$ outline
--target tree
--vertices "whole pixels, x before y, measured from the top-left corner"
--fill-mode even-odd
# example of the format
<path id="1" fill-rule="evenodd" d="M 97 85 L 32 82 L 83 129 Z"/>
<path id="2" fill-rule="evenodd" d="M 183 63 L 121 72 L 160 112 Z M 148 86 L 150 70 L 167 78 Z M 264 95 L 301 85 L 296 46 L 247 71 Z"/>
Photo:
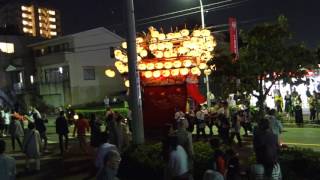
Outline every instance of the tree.
<path id="1" fill-rule="evenodd" d="M 231 67 L 236 69 L 231 70 L 229 69 L 223 74 L 229 74 L 229 77 L 233 77 L 233 80 L 240 79 L 241 84 L 238 90 L 241 89 L 250 93 L 258 99 L 259 114 L 263 117 L 264 109 L 264 103 L 267 95 L 272 87 L 277 81 L 282 80 L 288 83 L 292 83 L 291 78 L 296 78 L 298 83 L 304 82 L 301 79 L 307 74 L 307 70 L 315 64 L 316 54 L 308 49 L 304 45 L 296 44 L 290 44 L 291 34 L 289 31 L 287 19 L 283 16 L 279 16 L 278 20 L 273 23 L 266 23 L 256 26 L 250 30 L 246 31 L 241 31 L 240 36 L 243 42 L 243 46 L 239 50 L 240 56 L 238 60 L 234 60 Z M 268 86 L 263 82 L 267 81 L 272 83 Z M 220 61 L 223 60 L 218 58 L 213 61 Z M 225 63 L 229 64 L 231 63 L 227 62 Z"/>

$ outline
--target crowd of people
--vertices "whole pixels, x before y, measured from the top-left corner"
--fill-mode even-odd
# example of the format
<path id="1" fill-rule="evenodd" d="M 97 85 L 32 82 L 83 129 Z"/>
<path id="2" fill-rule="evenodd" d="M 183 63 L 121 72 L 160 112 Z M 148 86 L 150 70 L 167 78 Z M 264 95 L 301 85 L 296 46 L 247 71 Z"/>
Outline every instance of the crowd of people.
<path id="1" fill-rule="evenodd" d="M 252 179 L 270 179 L 277 180 L 281 179 L 281 172 L 278 160 L 278 153 L 281 141 L 280 136 L 282 129 L 281 123 L 275 116 L 276 110 L 272 109 L 267 111 L 266 117 L 254 128 L 252 124 L 250 109 L 242 103 L 235 108 L 229 107 L 229 102 L 221 100 L 209 108 L 205 106 L 199 106 L 194 110 L 183 112 L 177 108 L 174 117 L 175 121 L 171 124 L 166 124 L 163 135 L 162 146 L 162 156 L 166 164 L 164 171 L 164 180 L 176 180 L 193 179 L 194 165 L 194 155 L 193 142 L 198 140 L 207 142 L 212 148 L 214 152 L 209 163 L 211 168 L 206 171 L 203 176 L 203 180 L 218 180 L 222 179 L 235 180 L 241 179 L 240 162 L 235 143 L 235 138 L 239 149 L 243 146 L 242 137 L 253 135 L 253 145 L 257 160 L 248 171 Z M 91 114 L 88 118 L 81 114 L 76 114 L 72 108 L 68 107 L 65 111 L 61 109 L 55 121 L 56 131 L 59 141 L 60 153 L 62 157 L 69 151 L 69 134 L 75 136 L 83 154 L 92 156 L 92 148 L 94 157 L 93 169 L 89 176 L 95 177 L 99 180 L 107 180 L 116 179 L 121 159 L 121 155 L 129 146 L 131 138 L 131 110 L 125 118 L 119 112 L 113 111 L 110 107 L 106 108 L 105 116 L 101 119 L 97 118 L 95 114 Z M 15 144 L 18 143 L 21 152 L 25 153 L 25 165 L 26 171 L 31 171 L 30 160 L 35 159 L 35 172 L 39 171 L 41 155 L 47 151 L 47 140 L 45 119 L 36 108 L 31 107 L 28 114 L 22 115 L 17 112 L 1 108 L 1 137 L 11 136 L 12 150 L 15 151 Z M 4 141 L 0 139 L 0 165 L 5 167 L 0 167 L 0 179 L 9 179 L 15 176 L 16 172 L 14 159 L 4 153 L 6 146 Z M 90 144 L 86 142 L 88 133 L 90 133 Z M 226 150 L 220 147 L 224 144 L 230 147 Z M 242 127 L 245 134 L 239 134 Z M 6 120 L 10 120 L 7 127 Z M 101 127 L 105 123 L 105 130 Z M 69 130 L 74 126 L 73 131 Z"/>

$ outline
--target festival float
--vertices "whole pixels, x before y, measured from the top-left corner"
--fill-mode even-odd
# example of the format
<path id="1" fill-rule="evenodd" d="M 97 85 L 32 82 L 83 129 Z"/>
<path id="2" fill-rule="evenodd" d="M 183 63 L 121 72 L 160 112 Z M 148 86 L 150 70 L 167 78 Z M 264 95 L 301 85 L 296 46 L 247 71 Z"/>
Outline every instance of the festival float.
<path id="1" fill-rule="evenodd" d="M 198 88 L 198 80 L 201 73 L 210 73 L 213 67 L 208 67 L 207 62 L 213 58 L 213 51 L 216 45 L 215 38 L 208 29 L 196 29 L 191 31 L 186 28 L 175 32 L 165 33 L 150 26 L 148 33 L 144 33 L 136 38 L 137 52 L 137 68 L 140 75 L 143 110 L 144 126 L 148 129 L 161 128 L 167 123 L 173 123 L 175 110 L 177 108 L 184 111 L 187 110 L 187 104 L 189 98 L 196 104 L 206 104 L 206 98 L 200 92 Z M 119 47 L 114 49 L 114 54 L 116 61 L 114 65 L 119 72 L 123 76 L 125 86 L 129 88 L 128 69 L 127 43 L 123 42 Z M 108 77 L 115 76 L 115 72 L 108 68 L 105 72 Z"/>

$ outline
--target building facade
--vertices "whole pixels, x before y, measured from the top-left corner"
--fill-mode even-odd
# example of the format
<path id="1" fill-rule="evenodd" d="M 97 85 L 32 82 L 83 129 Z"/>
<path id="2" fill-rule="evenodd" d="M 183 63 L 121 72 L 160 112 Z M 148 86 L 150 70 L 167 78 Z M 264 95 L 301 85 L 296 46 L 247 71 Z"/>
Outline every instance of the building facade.
<path id="1" fill-rule="evenodd" d="M 39 86 L 40 94 L 46 103 L 55 107 L 64 106 L 69 104 L 74 105 L 82 105 L 92 103 L 103 102 L 104 97 L 114 95 L 126 90 L 119 75 L 112 79 L 105 77 L 105 71 L 106 69 L 114 66 L 114 60 L 110 55 L 110 48 L 119 44 L 123 39 L 120 37 L 104 28 L 97 28 L 94 29 L 45 41 L 30 45 L 35 55 L 35 64 L 37 71 L 36 81 Z"/>
<path id="2" fill-rule="evenodd" d="M 16 28 L 22 34 L 34 37 L 40 37 L 48 39 L 61 35 L 60 17 L 60 13 L 56 10 L 51 8 L 43 7 L 38 6 L 34 4 L 10 3 L 7 4 L 0 9 L 0 25 L 3 27 L 12 26 Z"/>

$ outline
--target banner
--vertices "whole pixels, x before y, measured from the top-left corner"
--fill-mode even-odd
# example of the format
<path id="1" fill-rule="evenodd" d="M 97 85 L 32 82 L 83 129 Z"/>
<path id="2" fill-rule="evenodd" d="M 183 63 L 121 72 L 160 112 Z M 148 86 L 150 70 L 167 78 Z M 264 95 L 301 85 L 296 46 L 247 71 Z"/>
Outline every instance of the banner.
<path id="1" fill-rule="evenodd" d="M 238 47 L 238 40 L 237 27 L 237 23 L 235 18 L 230 17 L 229 20 L 229 26 L 230 42 L 230 49 L 231 53 L 235 54 L 235 60 L 237 60 L 239 56 Z"/>

